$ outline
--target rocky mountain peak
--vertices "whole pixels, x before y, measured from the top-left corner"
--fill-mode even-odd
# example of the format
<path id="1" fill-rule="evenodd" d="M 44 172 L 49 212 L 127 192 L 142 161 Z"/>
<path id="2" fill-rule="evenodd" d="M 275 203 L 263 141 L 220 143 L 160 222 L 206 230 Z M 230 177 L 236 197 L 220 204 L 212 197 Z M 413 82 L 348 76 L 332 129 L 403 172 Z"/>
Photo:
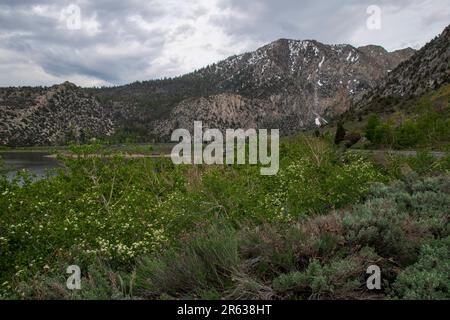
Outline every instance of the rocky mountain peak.
<path id="1" fill-rule="evenodd" d="M 71 82 L 67 81 L 64 82 L 58 85 L 57 85 L 53 87 L 64 89 L 77 89 L 78 87 L 77 85 Z"/>
<path id="2" fill-rule="evenodd" d="M 377 85 L 378 86 L 369 91 L 365 96 L 358 104 L 358 109 L 366 109 L 384 99 L 412 98 L 420 96 L 445 84 L 450 82 L 450 25 L 440 35 L 431 41 L 418 51 L 409 59 L 402 63 Z M 393 52 L 399 56 L 412 52 L 410 48 Z"/>
<path id="3" fill-rule="evenodd" d="M 283 134 L 290 134 L 299 130 L 314 127 L 317 116 L 332 117 L 345 111 L 351 106 L 351 101 L 376 85 L 378 81 L 410 56 L 406 50 L 402 55 L 390 53 L 378 46 L 371 46 L 356 48 L 350 45 L 328 45 L 312 40 L 279 39 L 254 51 L 232 57 L 192 74 L 199 79 L 208 79 L 213 93 L 205 95 L 197 99 L 188 99 L 174 106 L 167 118 L 153 121 L 152 135 L 167 137 L 174 128 L 191 128 L 194 120 L 201 120 L 209 127 L 221 128 L 234 127 L 251 128 L 266 127 L 280 128 Z M 218 88 L 218 92 L 213 91 Z"/>

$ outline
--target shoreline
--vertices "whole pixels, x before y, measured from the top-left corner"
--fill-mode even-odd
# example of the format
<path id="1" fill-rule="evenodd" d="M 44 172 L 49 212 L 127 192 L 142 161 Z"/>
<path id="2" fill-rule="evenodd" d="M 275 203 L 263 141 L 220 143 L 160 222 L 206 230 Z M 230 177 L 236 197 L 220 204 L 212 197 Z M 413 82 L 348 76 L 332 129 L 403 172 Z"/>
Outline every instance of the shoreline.
<path id="1" fill-rule="evenodd" d="M 109 155 L 93 154 L 82 155 L 70 154 L 60 154 L 62 155 L 54 154 L 43 156 L 46 158 L 57 159 L 59 155 L 60 156 L 61 156 L 74 159 L 83 158 L 113 158 L 117 156 L 122 157 L 126 159 L 132 159 L 153 158 L 170 158 L 171 154 L 154 154 L 150 155 L 140 154 L 113 154 Z"/>

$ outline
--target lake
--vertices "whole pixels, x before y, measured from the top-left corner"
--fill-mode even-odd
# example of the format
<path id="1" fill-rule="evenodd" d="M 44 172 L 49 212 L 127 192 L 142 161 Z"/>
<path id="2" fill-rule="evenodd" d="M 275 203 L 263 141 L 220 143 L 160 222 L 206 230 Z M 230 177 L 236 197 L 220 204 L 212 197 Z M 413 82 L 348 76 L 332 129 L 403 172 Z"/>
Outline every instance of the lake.
<path id="1" fill-rule="evenodd" d="M 48 170 L 58 168 L 63 168 L 62 164 L 53 158 L 47 157 L 50 153 L 42 152 L 11 152 L 0 152 L 0 156 L 4 165 L 5 165 L 7 177 L 10 180 L 14 179 L 19 171 L 26 170 L 35 175 L 37 180 L 41 179 L 45 177 Z"/>

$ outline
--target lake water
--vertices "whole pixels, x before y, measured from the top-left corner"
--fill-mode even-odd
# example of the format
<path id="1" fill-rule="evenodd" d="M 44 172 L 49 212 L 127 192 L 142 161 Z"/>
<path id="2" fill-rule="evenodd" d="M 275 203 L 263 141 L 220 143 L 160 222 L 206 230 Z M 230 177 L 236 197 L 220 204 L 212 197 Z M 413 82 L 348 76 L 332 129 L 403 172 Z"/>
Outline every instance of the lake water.
<path id="1" fill-rule="evenodd" d="M 58 168 L 62 168 L 62 165 L 55 159 L 47 157 L 50 154 L 43 152 L 0 152 L 0 156 L 4 165 L 6 169 L 6 173 L 9 180 L 14 179 L 19 171 L 26 170 L 35 175 L 37 180 L 41 179 L 45 177 L 48 170 Z"/>

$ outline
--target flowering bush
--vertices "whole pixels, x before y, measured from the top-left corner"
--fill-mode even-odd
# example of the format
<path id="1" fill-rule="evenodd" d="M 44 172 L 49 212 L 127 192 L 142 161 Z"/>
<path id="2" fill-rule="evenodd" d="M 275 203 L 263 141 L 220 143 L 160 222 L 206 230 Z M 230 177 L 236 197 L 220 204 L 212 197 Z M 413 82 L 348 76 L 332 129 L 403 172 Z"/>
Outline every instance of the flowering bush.
<path id="1" fill-rule="evenodd" d="M 450 231 L 448 227 L 450 199 L 449 176 L 431 178 L 409 177 L 403 181 L 397 181 L 390 186 L 374 184 L 364 202 L 342 210 L 297 221 L 257 224 L 245 224 L 235 227 L 223 219 L 212 221 L 182 237 L 179 244 L 163 251 L 144 254 L 130 270 L 116 270 L 104 262 L 95 260 L 93 265 L 88 265 L 82 280 L 82 290 L 73 293 L 66 289 L 63 272 L 46 274 L 42 273 L 33 279 L 20 284 L 19 289 L 25 297 L 73 299 L 96 298 L 112 299 L 116 298 L 155 299 L 238 299 L 448 299 L 450 295 L 448 282 L 449 276 Z M 367 267 L 377 265 L 382 271 L 382 290 L 371 291 L 366 287 Z"/>
<path id="2" fill-rule="evenodd" d="M 169 159 L 129 159 L 97 146 L 72 147 L 73 156 L 61 156 L 67 169 L 34 183 L 25 173 L 20 177 L 23 181 L 22 185 L 7 181 L 4 177 L 0 179 L 0 284 L 6 292 L 11 285 L 40 272 L 52 272 L 56 271 L 55 261 L 65 260 L 85 267 L 100 258 L 116 269 L 129 269 L 140 256 L 161 251 L 168 247 L 177 246 L 184 235 L 195 228 L 206 226 L 217 219 L 238 226 L 246 222 L 257 223 L 293 221 L 312 214 L 320 214 L 359 201 L 368 192 L 368 187 L 372 182 L 385 180 L 372 164 L 357 156 L 341 155 L 330 145 L 318 139 L 300 138 L 282 144 L 280 173 L 273 177 L 260 176 L 258 167 L 248 165 L 199 167 L 185 166 L 175 167 Z"/>

